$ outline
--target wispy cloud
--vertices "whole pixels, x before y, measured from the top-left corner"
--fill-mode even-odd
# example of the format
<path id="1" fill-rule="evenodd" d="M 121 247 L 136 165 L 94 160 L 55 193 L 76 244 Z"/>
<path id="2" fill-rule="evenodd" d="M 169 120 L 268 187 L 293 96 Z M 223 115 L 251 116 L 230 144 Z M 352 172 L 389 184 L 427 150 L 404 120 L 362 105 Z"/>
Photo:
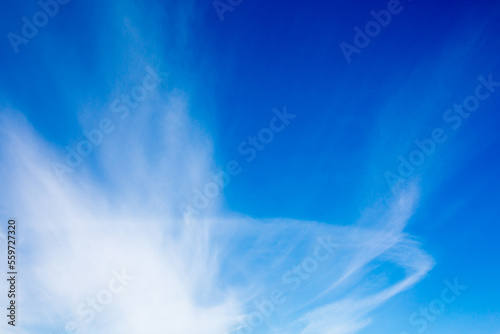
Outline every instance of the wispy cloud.
<path id="1" fill-rule="evenodd" d="M 38 137 L 19 113 L 12 112 L 2 120 L 2 180 L 5 185 L 2 210 L 3 214 L 15 212 L 20 226 L 20 273 L 22 282 L 23 328 L 30 332 L 37 328 L 62 330 L 68 322 L 76 319 L 93 333 L 161 333 L 168 331 L 179 333 L 228 333 L 237 329 L 254 308 L 254 303 L 273 288 L 279 288 L 288 299 L 266 322 L 268 326 L 254 326 L 254 332 L 266 332 L 268 327 L 302 333 L 354 333 L 369 323 L 369 312 L 418 281 L 431 269 L 433 261 L 404 231 L 418 198 L 418 190 L 412 186 L 401 190 L 391 198 L 365 210 L 358 222 L 336 225 L 279 218 L 261 221 L 215 209 L 193 219 L 188 226 L 175 205 L 183 198 L 189 198 L 191 189 L 210 178 L 211 158 L 208 140 L 189 118 L 186 100 L 173 94 L 167 98 L 158 98 L 155 103 L 162 116 L 146 112 L 134 115 L 135 128 L 116 135 L 106 147 L 116 153 L 101 156 L 97 174 L 109 176 L 107 183 L 98 182 L 94 173 L 73 173 L 63 185 L 51 171 L 51 161 L 59 154 Z M 120 295 L 87 325 L 77 307 L 107 285 L 112 271 L 123 267 L 135 279 Z M 335 252 L 297 288 L 282 275 L 311 255 L 318 239 L 327 237 L 335 246 Z M 401 277 L 379 279 L 371 271 L 384 263 L 402 271 Z"/>
<path id="2" fill-rule="evenodd" d="M 20 325 L 18 329 L 27 333 L 60 333 L 73 324 L 90 333 L 172 333 L 187 334 L 247 332 L 252 333 L 354 333 L 370 324 L 370 312 L 391 298 L 421 280 L 432 267 L 434 261 L 405 230 L 418 202 L 418 185 L 411 184 L 389 193 L 385 199 L 364 209 L 357 221 L 319 222 L 286 219 L 287 212 L 281 212 L 282 217 L 263 220 L 251 218 L 223 207 L 222 195 L 214 199 L 215 203 L 186 223 L 177 206 L 191 202 L 193 191 L 211 180 L 211 172 L 215 170 L 214 149 L 209 133 L 194 119 L 189 92 L 176 89 L 174 82 L 168 90 L 155 90 L 80 166 L 61 183 L 52 170 L 52 161 L 64 161 L 65 154 L 39 136 L 20 111 L 2 109 L 0 157 L 2 161 L 0 180 L 3 185 L 0 210 L 6 216 L 15 215 L 19 228 Z M 113 301 L 90 320 L 81 309 L 110 284 L 114 271 L 124 269 L 133 279 L 122 292 L 113 296 Z M 142 8 L 134 8 L 122 28 L 130 32 L 132 44 L 158 36 L 147 36 L 136 27 Z M 283 297 L 271 313 L 262 316 L 262 321 L 253 321 L 252 314 L 262 313 L 256 305 L 270 297 L 274 291 L 281 291 Z M 169 43 L 187 49 L 188 22 L 183 13 L 179 30 Z M 156 58 L 143 44 L 134 47 L 126 46 L 133 57 Z M 326 242 L 329 256 L 317 264 L 313 262 L 318 245 Z M 141 78 L 145 63 L 131 67 L 124 77 Z M 110 103 L 117 97 L 107 88 L 104 99 Z M 96 119 L 108 110 L 106 106 L 95 110 Z M 165 70 L 178 76 L 165 58 Z M 0 288 L 4 291 L 6 283 L 3 279 Z M 5 240 L 5 233 L 0 231 L 1 241 Z M 162 15 L 156 14 L 151 20 L 157 20 Z"/>

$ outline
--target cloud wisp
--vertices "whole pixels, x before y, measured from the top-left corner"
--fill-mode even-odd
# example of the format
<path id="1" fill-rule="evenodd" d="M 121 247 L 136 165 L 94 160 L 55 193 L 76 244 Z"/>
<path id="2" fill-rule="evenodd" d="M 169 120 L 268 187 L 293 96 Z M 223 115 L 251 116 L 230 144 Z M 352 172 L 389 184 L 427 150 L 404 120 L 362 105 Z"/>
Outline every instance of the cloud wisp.
<path id="1" fill-rule="evenodd" d="M 60 155 L 37 135 L 19 112 L 4 112 L 1 131 L 2 182 L 5 186 L 2 196 L 2 213 L 15 214 L 20 226 L 20 313 L 20 330 L 31 333 L 61 333 L 77 330 L 92 333 L 288 333 L 354 333 L 370 323 L 369 313 L 397 294 L 421 280 L 433 265 L 433 261 L 404 230 L 413 213 L 418 194 L 417 187 L 409 186 L 363 212 L 358 221 L 339 224 L 300 221 L 282 218 L 258 220 L 242 216 L 214 206 L 186 224 L 177 208 L 180 202 L 189 200 L 193 188 L 208 181 L 215 163 L 211 160 L 212 146 L 206 135 L 189 117 L 189 104 L 181 93 L 175 92 L 166 97 L 154 97 L 133 119 L 131 128 L 114 134 L 98 154 L 98 165 L 73 172 L 64 183 L 59 182 L 51 169 L 51 162 Z M 112 303 L 90 316 L 81 305 L 89 305 L 89 299 L 108 287 L 112 274 L 121 269 L 134 278 L 120 294 L 114 295 Z M 274 291 L 282 294 L 271 313 L 256 315 L 259 306 Z M 318 251 L 318 244 L 327 245 Z"/>
<path id="2" fill-rule="evenodd" d="M 142 40 L 162 40 L 150 29 L 140 30 L 161 21 L 175 25 L 176 35 L 165 43 L 181 55 L 188 50 L 190 16 L 181 9 L 167 13 L 176 20 L 165 20 L 161 10 L 146 10 L 137 4 L 132 6 L 125 21 L 120 17 L 110 21 L 126 32 L 127 49 L 116 48 L 114 54 L 142 60 L 160 59 L 173 78 L 168 90 L 160 88 L 148 90 L 147 98 L 127 114 L 127 121 L 108 134 L 71 173 L 54 173 L 53 161 L 65 161 L 66 154 L 41 138 L 20 111 L 3 109 L 0 114 L 0 157 L 3 161 L 0 181 L 3 186 L 0 210 L 7 217 L 15 217 L 18 225 L 19 319 L 18 333 L 115 333 L 238 334 L 261 333 L 342 334 L 355 333 L 370 324 L 370 312 L 423 278 L 433 266 L 433 260 L 405 230 L 418 202 L 418 185 L 410 184 L 388 193 L 387 198 L 367 208 L 354 221 L 320 222 L 286 219 L 287 212 L 281 212 L 279 218 L 256 219 L 223 207 L 223 191 L 187 222 L 179 209 L 179 204 L 192 202 L 193 192 L 211 182 L 216 168 L 213 143 L 192 109 L 189 92 L 178 90 L 175 78 L 190 78 L 160 48 L 150 51 Z M 111 106 L 118 96 L 110 91 L 104 95 L 97 86 L 95 94 Z M 128 68 L 127 76 L 143 79 L 144 67 Z M 91 116 L 107 115 L 110 108 L 103 108 Z M 0 230 L 0 246 L 5 243 L 5 232 Z M 107 59 L 108 48 L 96 57 Z M 7 281 L 1 280 L 0 287 L 5 292 Z M 194 10 L 194 2 L 189 2 L 187 11 Z M 132 63 L 127 57 L 123 63 Z"/>

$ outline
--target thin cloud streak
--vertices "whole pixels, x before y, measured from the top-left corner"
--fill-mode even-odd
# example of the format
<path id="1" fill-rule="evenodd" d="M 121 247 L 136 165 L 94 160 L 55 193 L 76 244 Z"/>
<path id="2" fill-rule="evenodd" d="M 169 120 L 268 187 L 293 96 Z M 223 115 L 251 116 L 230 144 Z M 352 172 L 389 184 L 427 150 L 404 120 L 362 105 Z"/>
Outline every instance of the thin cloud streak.
<path id="1" fill-rule="evenodd" d="M 69 321 L 76 320 L 81 328 L 91 333 L 151 333 L 207 334 L 234 332 L 255 308 L 255 302 L 264 299 L 273 288 L 281 289 L 288 299 L 262 326 L 254 328 L 255 333 L 355 333 L 370 323 L 369 313 L 391 298 L 421 280 L 432 267 L 433 261 L 404 230 L 415 209 L 419 194 L 417 185 L 410 185 L 364 211 L 357 222 L 322 223 L 281 218 L 258 220 L 223 208 L 221 195 L 187 226 L 177 205 L 191 201 L 193 189 L 208 182 L 215 167 L 214 148 L 210 136 L 191 115 L 190 94 L 174 89 L 175 83 L 167 91 L 155 91 L 98 149 L 61 183 L 53 172 L 51 161 L 64 161 L 64 154 L 40 137 L 19 111 L 2 110 L 0 156 L 3 162 L 0 180 L 4 186 L 0 209 L 6 217 L 16 213 L 20 228 L 19 264 L 22 313 L 21 331 L 32 333 L 61 333 Z M 123 291 L 88 324 L 78 307 L 107 285 L 113 271 L 124 268 L 134 278 Z M 320 238 L 329 238 L 336 244 L 335 252 L 295 288 L 282 276 L 311 256 Z M 124 29 L 134 32 L 132 44 L 144 39 L 156 39 L 156 35 L 144 34 L 134 25 L 146 16 L 143 8 L 135 8 Z M 172 46 L 187 47 L 189 17 L 194 9 L 190 4 L 185 17 L 175 18 L 183 26 L 177 40 L 169 41 Z M 399 275 L 385 280 L 372 273 L 373 269 L 382 264 L 391 265 Z M 136 69 L 130 68 L 126 78 L 141 78 L 143 66 L 139 63 Z M 145 47 L 131 48 L 138 59 L 142 53 L 151 56 Z M 152 20 L 142 24 L 154 26 L 163 16 L 157 13 Z M 107 109 L 103 107 L 96 115 L 105 114 Z M 5 292 L 6 282 L 2 281 L 0 288 Z M 0 238 L 5 241 L 6 235 L 1 230 Z M 108 97 L 109 102 L 116 98 L 115 94 Z M 165 71 L 171 71 L 165 61 Z"/>
<path id="2" fill-rule="evenodd" d="M 62 329 L 69 320 L 82 318 L 77 306 L 105 286 L 113 270 L 124 268 L 135 278 L 107 309 L 84 327 L 94 333 L 158 333 L 169 331 L 180 333 L 231 333 L 252 309 L 253 303 L 272 287 L 282 287 L 289 299 L 268 322 L 271 327 L 307 333 L 353 333 L 369 324 L 368 313 L 392 297 L 416 283 L 431 269 L 433 261 L 403 230 L 412 214 L 419 192 L 413 188 L 401 192 L 386 204 L 367 209 L 357 224 L 340 226 L 279 218 L 260 221 L 214 209 L 189 225 L 185 224 L 175 204 L 180 195 L 188 198 L 191 189 L 208 179 L 213 161 L 201 161 L 210 154 L 211 146 L 189 118 L 186 105 L 178 95 L 156 100 L 156 106 L 163 106 L 163 119 L 151 133 L 162 134 L 148 137 L 144 130 L 151 127 L 149 119 L 154 113 L 142 112 L 134 116 L 133 123 L 144 127 L 117 133 L 107 148 L 124 154 L 109 155 L 98 164 L 104 170 L 117 171 L 113 179 L 114 191 L 107 190 L 89 173 L 75 173 L 61 185 L 49 167 L 57 153 L 34 133 L 22 116 L 7 117 L 3 119 L 1 153 L 5 169 L 10 171 L 10 178 L 2 172 L 2 180 L 7 186 L 3 196 L 3 212 L 17 212 L 22 228 L 21 265 L 25 329 L 36 332 L 35 328 Z M 308 256 L 319 238 L 330 236 L 337 247 L 331 261 L 325 263 L 295 292 L 282 280 L 282 274 Z M 406 278 L 383 287 L 361 289 L 361 279 L 370 274 L 370 265 L 376 260 L 391 263 L 404 271 Z M 162 143 L 151 150 L 150 141 L 159 138 Z M 177 140 L 188 133 L 196 134 L 190 140 Z M 254 331 L 266 333 L 265 326 Z M 167 131 L 176 128 L 175 136 Z M 122 169 L 124 159 L 129 163 Z M 291 324 L 290 319 L 300 319 Z M 46 305 L 42 309 L 34 305 Z"/>

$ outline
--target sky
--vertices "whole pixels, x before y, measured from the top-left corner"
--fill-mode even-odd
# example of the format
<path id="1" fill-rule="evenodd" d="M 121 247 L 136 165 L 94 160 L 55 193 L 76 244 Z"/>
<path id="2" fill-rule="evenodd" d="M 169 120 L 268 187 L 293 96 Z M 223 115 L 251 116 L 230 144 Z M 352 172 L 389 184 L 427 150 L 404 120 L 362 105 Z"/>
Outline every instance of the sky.
<path id="1" fill-rule="evenodd" d="M 80 333 L 383 334 L 445 333 L 500 334 L 498 242 L 499 158 L 500 62 L 500 3 L 493 1 L 434 1 L 418 0 L 278 2 L 255 0 L 165 0 L 111 1 L 44 0 L 2 3 L 0 56 L 2 67 L 0 82 L 0 194 L 2 278 L 7 276 L 8 219 L 16 220 L 16 326 L 8 324 L 8 280 L 0 279 L 2 314 L 1 333 L 40 334 Z"/>

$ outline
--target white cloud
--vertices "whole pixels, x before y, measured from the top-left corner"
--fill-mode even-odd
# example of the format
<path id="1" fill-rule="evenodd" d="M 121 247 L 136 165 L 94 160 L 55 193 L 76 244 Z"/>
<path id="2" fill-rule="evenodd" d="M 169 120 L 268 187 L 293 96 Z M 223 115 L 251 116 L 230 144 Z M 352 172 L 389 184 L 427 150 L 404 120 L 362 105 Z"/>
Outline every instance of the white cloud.
<path id="1" fill-rule="evenodd" d="M 214 168 L 212 143 L 208 133 L 190 117 L 190 104 L 185 94 L 170 88 L 169 96 L 162 96 L 165 90 L 158 90 L 116 128 L 89 157 L 60 183 L 51 166 L 52 161 L 64 162 L 64 154 L 41 139 L 20 113 L 4 110 L 0 131 L 1 184 L 3 185 L 0 210 L 4 217 L 16 216 L 19 227 L 20 326 L 16 329 L 21 333 L 61 333 L 68 321 L 81 320 L 77 308 L 108 285 L 113 271 L 123 268 L 134 277 L 132 282 L 86 326 L 89 333 L 149 333 L 201 334 L 229 333 L 240 325 L 255 309 L 254 302 L 263 300 L 274 289 L 282 289 L 288 300 L 266 319 L 267 326 L 255 328 L 255 333 L 354 333 L 370 323 L 369 313 L 395 295 L 419 281 L 432 267 L 433 261 L 404 231 L 418 198 L 418 190 L 411 186 L 363 211 L 358 222 L 343 222 L 339 225 L 279 218 L 260 221 L 229 212 L 216 200 L 187 226 L 184 222 L 177 205 L 191 202 L 193 188 L 207 183 Z M 188 48 L 189 23 L 193 2 L 173 20 L 165 20 L 165 14 L 155 8 L 147 16 L 139 6 L 130 12 L 125 25 L 120 14 L 109 21 L 134 34 L 127 50 L 113 50 L 115 54 L 123 53 L 135 59 L 149 53 L 142 39 L 156 40 L 162 37 L 148 29 L 147 34 L 134 26 L 138 21 L 150 28 L 162 20 L 181 28 L 176 40 L 166 42 L 169 47 Z M 335 252 L 293 290 L 282 276 L 312 255 L 319 239 L 329 236 L 337 245 Z M 144 63 L 130 69 L 123 81 L 130 83 L 144 75 Z M 374 274 L 374 269 L 388 265 L 387 277 Z M 108 107 L 95 111 L 95 119 L 108 116 Z M 1 279 L 0 289 L 5 292 L 6 282 Z M 6 236 L 1 230 L 0 240 L 3 245 Z M 115 60 L 128 64 L 129 58 Z M 155 48 L 160 60 L 163 52 Z"/>
<path id="2" fill-rule="evenodd" d="M 357 223 L 341 226 L 283 219 L 261 221 L 222 212 L 216 204 L 190 225 L 185 225 L 176 205 L 189 201 L 193 187 L 207 181 L 213 164 L 210 158 L 212 149 L 209 139 L 188 117 L 188 105 L 180 94 L 172 94 L 168 99 L 155 98 L 111 136 L 96 152 L 98 173 L 94 175 L 84 163 L 61 184 L 51 170 L 51 160 L 64 158 L 35 134 L 19 114 L 11 113 L 3 119 L 1 153 L 3 164 L 1 176 L 3 183 L 2 213 L 7 216 L 15 214 L 20 226 L 19 237 L 22 318 L 21 327 L 31 333 L 42 327 L 62 330 L 67 322 L 79 318 L 77 307 L 107 285 L 115 269 L 125 268 L 135 279 L 87 326 L 90 333 L 230 333 L 254 308 L 253 303 L 274 288 L 283 289 L 289 298 L 266 322 L 274 330 L 304 333 L 353 333 L 369 324 L 369 312 L 400 292 L 418 282 L 432 268 L 432 261 L 403 230 L 412 214 L 418 191 L 413 188 L 404 189 L 394 198 L 367 209 Z M 282 275 L 308 257 L 317 243 L 317 237 L 331 236 L 338 247 L 333 257 L 324 263 L 294 291 L 282 280 Z M 374 262 L 391 264 L 396 272 L 403 272 L 402 278 L 369 282 Z M 255 333 L 268 331 L 266 326 L 255 328 Z M 161 119 L 153 110 L 162 110 Z"/>

